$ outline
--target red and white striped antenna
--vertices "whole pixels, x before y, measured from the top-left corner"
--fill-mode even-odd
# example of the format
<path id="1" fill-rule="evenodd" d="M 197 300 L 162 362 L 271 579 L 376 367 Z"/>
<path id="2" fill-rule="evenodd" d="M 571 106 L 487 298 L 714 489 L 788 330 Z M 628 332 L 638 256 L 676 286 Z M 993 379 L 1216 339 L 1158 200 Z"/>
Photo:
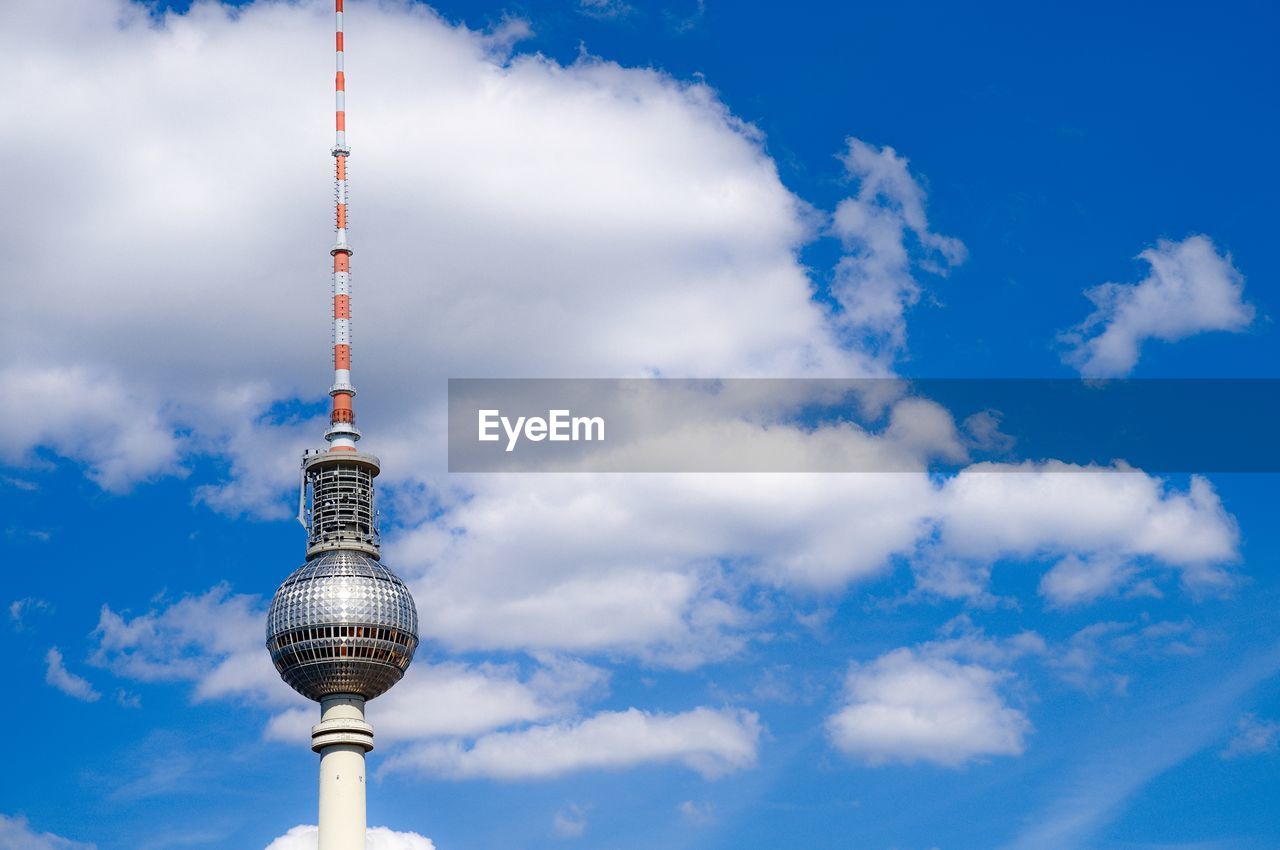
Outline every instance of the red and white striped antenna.
<path id="1" fill-rule="evenodd" d="M 330 426 L 325 435 L 332 452 L 354 452 L 360 434 L 354 423 L 353 401 L 355 389 L 351 381 L 351 362 L 350 299 L 351 295 L 350 258 L 353 252 L 347 240 L 347 159 L 351 151 L 346 142 L 346 121 L 344 53 L 343 0 L 335 0 L 335 18 L 336 40 L 335 118 L 336 138 L 332 153 L 335 160 L 336 241 L 331 251 L 333 262 L 333 338 L 334 382 L 330 390 L 332 402 Z"/>

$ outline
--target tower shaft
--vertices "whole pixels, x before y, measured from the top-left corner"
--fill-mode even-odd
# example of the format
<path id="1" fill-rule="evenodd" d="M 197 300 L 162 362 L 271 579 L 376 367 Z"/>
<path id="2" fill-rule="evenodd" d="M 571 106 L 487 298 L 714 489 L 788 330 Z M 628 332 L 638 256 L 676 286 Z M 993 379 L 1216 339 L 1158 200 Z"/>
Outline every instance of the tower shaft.
<path id="1" fill-rule="evenodd" d="M 346 141 L 346 115 L 345 92 L 343 0 L 335 0 L 336 75 L 335 80 L 335 142 L 332 152 L 335 162 L 335 218 L 336 240 L 331 252 L 333 263 L 333 341 L 334 382 L 329 391 L 332 399 L 330 427 L 326 434 L 332 452 L 353 452 L 360 435 L 354 424 L 354 386 L 351 380 L 351 294 L 350 259 L 353 252 L 347 240 L 347 208 L 348 204 L 347 163 L 350 151 Z"/>
<path id="2" fill-rule="evenodd" d="M 326 697 L 321 703 L 322 719 L 312 730 L 312 747 L 320 756 L 318 850 L 363 850 L 366 846 L 366 805 L 365 754 L 373 748 L 373 730 L 364 720 L 364 700 L 361 696 L 338 696 Z"/>

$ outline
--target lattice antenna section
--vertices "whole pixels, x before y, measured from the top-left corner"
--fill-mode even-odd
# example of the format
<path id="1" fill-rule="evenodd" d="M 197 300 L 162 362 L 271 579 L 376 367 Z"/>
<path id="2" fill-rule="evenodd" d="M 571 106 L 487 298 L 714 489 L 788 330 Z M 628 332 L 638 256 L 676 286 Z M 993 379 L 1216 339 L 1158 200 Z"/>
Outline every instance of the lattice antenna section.
<path id="1" fill-rule="evenodd" d="M 380 557 L 380 540 L 373 482 L 380 470 L 377 458 L 371 455 L 353 452 L 337 454 L 330 452 L 310 453 L 304 457 L 303 470 L 307 507 L 302 514 L 308 534 L 307 558 L 325 551 L 344 549 L 363 551 L 375 558 Z"/>

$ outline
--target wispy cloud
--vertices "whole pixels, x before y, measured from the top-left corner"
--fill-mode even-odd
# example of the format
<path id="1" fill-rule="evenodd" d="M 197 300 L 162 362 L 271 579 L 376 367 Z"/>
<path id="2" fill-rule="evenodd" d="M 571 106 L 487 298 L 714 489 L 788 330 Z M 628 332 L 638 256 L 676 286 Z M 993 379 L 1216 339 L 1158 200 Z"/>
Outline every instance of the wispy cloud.
<path id="1" fill-rule="evenodd" d="M 684 800 L 677 807 L 677 811 L 685 822 L 696 825 L 707 825 L 715 820 L 715 807 L 710 801 L 697 802 L 692 800 Z"/>
<path id="2" fill-rule="evenodd" d="M 587 16 L 603 20 L 611 20 L 629 17 L 635 13 L 635 7 L 623 0 L 578 0 L 578 11 Z"/>
<path id="3" fill-rule="evenodd" d="M 63 654 L 55 646 L 46 652 L 46 682 L 58 690 L 71 697 L 87 702 L 95 702 L 99 700 L 101 695 L 87 680 L 69 671 L 65 666 Z"/>
<path id="4" fill-rule="evenodd" d="M 468 746 L 456 741 L 419 745 L 389 759 L 383 769 L 389 772 L 411 770 L 453 778 L 544 779 L 584 770 L 617 769 L 646 764 L 680 763 L 707 777 L 715 777 L 754 765 L 762 729 L 757 714 L 743 710 L 698 708 L 679 714 L 646 713 L 633 708 L 625 711 L 599 713 L 582 720 L 485 735 Z"/>
<path id="5" fill-rule="evenodd" d="M 585 832 L 588 825 L 587 813 L 585 808 L 576 804 L 571 804 L 556 812 L 553 818 L 552 827 L 553 834 L 562 838 L 580 838 Z"/>
<path id="6" fill-rule="evenodd" d="M 48 612 L 51 608 L 50 603 L 46 600 L 33 597 L 27 597 L 10 603 L 8 611 L 11 624 L 16 631 L 24 631 L 27 627 L 26 616 L 33 612 Z"/>
<path id="7" fill-rule="evenodd" d="M 942 274 L 965 260 L 967 252 L 961 240 L 931 231 L 925 211 L 925 191 L 908 167 L 908 160 L 889 146 L 879 148 L 852 137 L 842 159 L 850 177 L 857 181 L 857 194 L 840 202 L 833 215 L 831 231 L 844 242 L 847 253 L 836 266 L 832 290 L 842 309 L 841 322 L 859 347 L 865 347 L 890 361 L 906 347 L 906 310 L 920 299 L 921 287 L 914 275 L 915 268 Z"/>
<path id="8" fill-rule="evenodd" d="M 0 848 L 7 850 L 95 850 L 95 845 L 70 840 L 51 833 L 37 833 L 24 817 L 13 817 L 0 813 Z"/>
<path id="9" fill-rule="evenodd" d="M 1231 759 L 1251 755 L 1274 752 L 1280 747 L 1280 723 L 1258 719 L 1254 714 L 1247 714 L 1237 722 L 1235 733 L 1221 753 L 1223 759 Z"/>
<path id="10" fill-rule="evenodd" d="M 1039 850 L 1085 846 L 1092 837 L 1122 811 L 1129 800 L 1149 782 L 1214 742 L 1222 734 L 1236 703 L 1257 684 L 1280 671 L 1280 644 L 1245 661 L 1220 681 L 1197 688 L 1201 698 L 1188 702 L 1182 688 L 1167 702 L 1149 705 L 1127 727 L 1109 727 L 1107 740 L 1099 743 L 1097 752 L 1081 761 L 1051 792 L 1052 798 L 1043 810 L 1029 817 L 1030 825 L 1005 846 L 1005 850 Z"/>

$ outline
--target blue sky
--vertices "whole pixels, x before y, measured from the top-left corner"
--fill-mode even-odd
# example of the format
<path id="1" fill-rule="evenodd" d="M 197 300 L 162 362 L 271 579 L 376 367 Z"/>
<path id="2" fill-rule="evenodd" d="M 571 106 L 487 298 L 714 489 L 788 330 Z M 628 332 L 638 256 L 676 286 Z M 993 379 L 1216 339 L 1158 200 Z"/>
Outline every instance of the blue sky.
<path id="1" fill-rule="evenodd" d="M 1273 799 L 1280 775 L 1280 543 L 1274 475 L 970 470 L 881 476 L 452 476 L 444 472 L 443 396 L 446 377 L 824 376 L 1015 377 L 1275 377 L 1276 62 L 1271 5 L 1129 7 L 900 4 L 869 6 L 532 2 L 373 5 L 348 2 L 357 383 L 366 448 L 383 456 L 387 558 L 412 584 L 425 637 L 409 679 L 369 708 L 380 742 L 370 759 L 370 823 L 393 830 L 371 850 L 492 847 L 1271 848 L 1280 845 Z M 15 663 L 17 734 L 0 791 L 0 848 L 303 848 L 287 831 L 314 822 L 316 759 L 303 742 L 313 711 L 277 682 L 259 642 L 266 599 L 302 558 L 301 531 L 289 516 L 299 450 L 320 442 L 327 345 L 329 18 L 323 4 L 175 7 L 164 16 L 115 0 L 60 0 L 14 11 L 17 121 L 0 129 L 15 163 L 8 227 L 15 279 L 1 384 L 19 419 L 4 451 L 6 587 L 3 632 Z"/>

